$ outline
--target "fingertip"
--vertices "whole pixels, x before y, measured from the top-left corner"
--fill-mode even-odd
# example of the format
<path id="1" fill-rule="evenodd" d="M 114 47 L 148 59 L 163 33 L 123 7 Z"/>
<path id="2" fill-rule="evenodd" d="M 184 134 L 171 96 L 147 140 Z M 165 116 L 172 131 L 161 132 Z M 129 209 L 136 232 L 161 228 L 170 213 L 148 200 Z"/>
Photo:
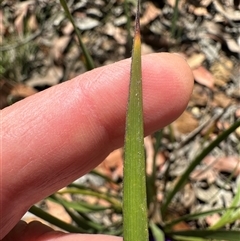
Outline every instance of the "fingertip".
<path id="1" fill-rule="evenodd" d="M 145 125 L 146 133 L 148 134 L 167 125 L 179 117 L 186 107 L 190 98 L 192 92 L 194 80 L 193 77 L 192 72 L 186 61 L 179 55 L 167 53 L 159 53 L 157 54 L 152 54 L 147 56 L 143 56 L 143 74 L 142 72 L 143 80 L 144 111 L 145 115 Z"/>
<path id="2" fill-rule="evenodd" d="M 194 81 L 192 71 L 185 59 L 182 55 L 174 53 L 159 53 L 143 56 L 143 79 L 147 79 L 147 82 L 150 78 L 154 81 L 158 80 L 165 84 L 168 83 L 170 87 L 175 88 L 179 88 L 178 93 L 183 93 L 183 98 L 185 96 L 187 103 L 192 92 Z M 149 83 L 154 85 L 157 83 Z M 162 88 L 162 92 L 166 91 Z M 171 96 L 168 97 L 171 98 Z"/>

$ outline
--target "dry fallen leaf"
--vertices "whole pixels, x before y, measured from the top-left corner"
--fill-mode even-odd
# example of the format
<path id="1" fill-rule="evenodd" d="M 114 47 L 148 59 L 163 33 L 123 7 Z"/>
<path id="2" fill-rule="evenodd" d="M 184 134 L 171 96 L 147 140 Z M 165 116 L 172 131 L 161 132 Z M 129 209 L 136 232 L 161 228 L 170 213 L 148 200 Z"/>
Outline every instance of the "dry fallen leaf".
<path id="1" fill-rule="evenodd" d="M 20 83 L 12 82 L 8 80 L 6 80 L 0 79 L 0 109 L 2 109 L 6 107 L 10 104 L 17 101 L 34 94 L 38 92 L 33 88 L 24 84 Z"/>
<path id="2" fill-rule="evenodd" d="M 13 89 L 12 89 L 10 94 L 13 96 L 20 96 L 24 98 L 32 95 L 36 93 L 37 93 L 37 91 L 31 87 L 29 86 L 27 86 L 23 84 L 18 84 L 14 85 Z"/>
<path id="3" fill-rule="evenodd" d="M 207 87 L 211 89 L 213 89 L 215 80 L 214 79 L 213 75 L 205 68 L 202 66 L 199 67 L 193 70 L 193 72 L 194 78 L 196 82 Z"/>
<path id="4" fill-rule="evenodd" d="M 232 61 L 226 57 L 221 57 L 219 60 L 214 62 L 211 67 L 210 70 L 211 71 L 213 75 L 215 80 L 215 84 L 219 86 L 223 86 L 231 80 L 231 77 L 234 65 Z"/>
<path id="5" fill-rule="evenodd" d="M 175 121 L 173 123 L 174 128 L 180 133 L 185 134 L 192 132 L 194 129 L 198 127 L 198 121 L 194 118 L 192 114 L 186 111 L 184 111 L 182 115 Z"/>
<path id="6" fill-rule="evenodd" d="M 232 38 L 230 34 L 223 34 L 224 39 L 230 51 L 231 51 L 235 53 L 239 53 L 240 55 L 240 47 L 236 40 Z"/>
<path id="7" fill-rule="evenodd" d="M 154 157 L 154 153 L 153 140 L 151 136 L 148 136 L 144 138 L 144 143 L 146 154 L 146 171 L 148 175 L 151 175 L 152 173 L 153 163 Z M 158 152 L 156 155 L 156 166 L 158 167 L 162 167 L 166 160 L 166 158 L 162 152 Z"/>
<path id="8" fill-rule="evenodd" d="M 63 69 L 62 67 L 58 67 L 53 65 L 53 66 L 49 68 L 44 76 L 37 74 L 35 75 L 30 79 L 25 82 L 29 85 L 28 86 L 36 87 L 37 86 L 52 86 L 58 84 L 59 82 L 63 76 Z"/>
<path id="9" fill-rule="evenodd" d="M 36 16 L 35 14 L 31 14 L 31 16 L 29 18 L 28 22 L 28 26 L 29 30 L 33 31 L 33 32 L 37 30 L 39 28 Z"/>
<path id="10" fill-rule="evenodd" d="M 96 166 L 96 170 L 113 179 L 113 180 L 117 180 L 118 178 L 122 178 L 123 174 L 123 152 L 122 148 L 120 148 L 110 153 L 102 163 L 97 167 Z"/>
<path id="11" fill-rule="evenodd" d="M 67 22 L 66 24 L 62 29 L 62 33 L 65 35 L 71 35 L 71 34 L 74 30 L 74 28 L 71 22 Z"/>
<path id="12" fill-rule="evenodd" d="M 230 105 L 230 104 L 232 101 L 231 99 L 227 97 L 224 93 L 220 92 L 215 92 L 214 95 L 213 104 L 212 102 L 213 106 L 219 106 L 225 108 Z"/>
<path id="13" fill-rule="evenodd" d="M 23 34 L 24 28 L 24 19 L 26 16 L 28 12 L 30 5 L 34 2 L 30 0 L 30 1 L 21 2 L 17 4 L 16 9 L 17 9 L 16 14 L 16 18 L 14 22 L 14 25 L 19 35 Z"/>
<path id="14" fill-rule="evenodd" d="M 149 176 L 152 172 L 153 161 L 154 155 L 154 149 L 152 140 L 151 136 L 148 136 L 144 138 L 144 143 L 146 154 L 146 171 L 148 175 L 149 173 Z"/>
<path id="15" fill-rule="evenodd" d="M 144 43 L 142 43 L 141 47 L 141 51 L 142 55 L 154 53 L 155 52 L 151 46 Z"/>
<path id="16" fill-rule="evenodd" d="M 205 218 L 207 224 L 210 226 L 214 225 L 218 220 L 219 222 L 220 216 L 218 213 L 215 213 L 215 214 L 208 216 Z"/>
<path id="17" fill-rule="evenodd" d="M 236 118 L 240 118 L 240 108 L 238 108 L 235 113 Z"/>
<path id="18" fill-rule="evenodd" d="M 140 22 L 141 26 L 147 25 L 148 23 L 152 21 L 156 18 L 161 14 L 161 10 L 158 8 L 152 3 L 151 2 L 147 2 L 147 4 L 145 12 L 143 14 L 142 19 L 141 17 Z"/>
<path id="19" fill-rule="evenodd" d="M 176 0 L 167 0 L 167 3 L 173 8 L 174 8 L 176 4 Z M 184 7 L 185 3 L 186 5 L 185 1 L 179 1 L 178 6 L 178 10 L 179 10 L 183 9 L 181 8 Z"/>
<path id="20" fill-rule="evenodd" d="M 192 68 L 190 69 L 195 69 L 202 65 L 202 64 L 206 58 L 206 56 L 202 53 L 195 53 L 192 55 L 188 58 L 187 57 L 187 61 L 188 65 Z"/>
<path id="21" fill-rule="evenodd" d="M 193 5 L 190 5 L 189 7 L 189 11 L 190 13 L 194 13 L 194 15 L 199 16 L 209 16 L 210 14 L 208 12 L 207 8 L 203 7 L 204 6 L 197 7 Z"/>
<path id="22" fill-rule="evenodd" d="M 207 156 L 203 161 L 204 164 L 210 165 L 216 170 L 220 172 L 224 172 L 233 173 L 235 177 L 239 175 L 240 175 L 240 157 L 234 156 L 229 156 L 218 158 L 213 157 L 211 156 Z"/>
<path id="23" fill-rule="evenodd" d="M 191 106 L 196 106 L 205 107 L 210 99 L 210 97 L 206 90 L 205 90 L 203 86 L 197 85 L 195 83 L 191 98 L 190 103 Z"/>
<path id="24" fill-rule="evenodd" d="M 60 59 L 64 58 L 63 54 L 69 43 L 71 39 L 71 36 L 63 36 L 61 37 L 56 37 L 52 42 L 52 46 L 53 46 L 51 50 L 51 55 L 52 53 L 53 58 L 55 61 L 59 62 Z"/>
<path id="25" fill-rule="evenodd" d="M 240 139 L 240 127 L 238 127 L 235 131 L 236 134 L 239 139 Z"/>
<path id="26" fill-rule="evenodd" d="M 227 19 L 234 21 L 239 21 L 240 19 L 240 15 L 239 11 L 234 9 L 232 6 L 232 4 L 228 5 L 228 7 L 224 6 L 224 4 L 219 1 L 212 1 L 216 10 L 220 13 Z"/>
<path id="27" fill-rule="evenodd" d="M 111 22 L 107 22 L 109 23 L 106 23 L 104 30 L 103 30 L 105 34 L 106 34 L 114 38 L 117 42 L 118 43 L 121 45 L 127 44 L 126 43 L 127 39 L 126 38 L 126 33 L 122 28 L 114 26 Z"/>
<path id="28" fill-rule="evenodd" d="M 72 221 L 70 217 L 65 210 L 63 206 L 57 203 L 47 200 L 46 199 L 46 204 L 48 208 L 48 213 L 56 217 L 57 217 L 63 221 L 67 223 L 71 223 L 71 221 Z M 69 201 L 72 201 L 71 196 L 70 198 L 70 194 L 64 194 L 64 198 Z M 68 199 L 67 197 L 68 195 Z"/>
<path id="29" fill-rule="evenodd" d="M 209 184 L 215 183 L 214 182 L 216 181 L 217 175 L 216 171 L 215 171 L 211 168 L 200 168 L 202 169 L 197 169 L 192 172 L 190 176 L 192 180 L 197 181 L 207 180 L 205 181 Z"/>

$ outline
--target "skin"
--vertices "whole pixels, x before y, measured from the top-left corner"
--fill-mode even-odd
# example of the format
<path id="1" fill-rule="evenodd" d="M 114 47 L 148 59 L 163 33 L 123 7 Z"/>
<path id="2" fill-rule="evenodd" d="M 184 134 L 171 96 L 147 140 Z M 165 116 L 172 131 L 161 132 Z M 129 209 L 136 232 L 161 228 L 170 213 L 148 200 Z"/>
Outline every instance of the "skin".
<path id="1" fill-rule="evenodd" d="M 130 63 L 130 58 L 86 73 L 60 85 L 55 86 L 21 101 L 1 111 L 0 125 L 1 129 L 1 153 L 0 198 L 1 202 L 0 209 L 0 239 L 4 241 L 16 240 L 23 241 L 69 241 L 73 240 L 90 241 L 121 241 L 123 238 L 100 235 L 66 234 L 55 231 L 37 221 L 27 224 L 20 219 L 30 206 L 63 187 L 85 174 L 102 162 L 107 155 L 116 148 L 123 146 L 125 127 L 125 118 L 128 94 Z M 193 78 L 191 70 L 184 60 L 177 55 L 164 53 L 142 56 L 142 66 L 144 118 L 145 135 L 147 135 L 167 125 L 177 118 L 185 109 L 189 100 L 193 86 Z"/>

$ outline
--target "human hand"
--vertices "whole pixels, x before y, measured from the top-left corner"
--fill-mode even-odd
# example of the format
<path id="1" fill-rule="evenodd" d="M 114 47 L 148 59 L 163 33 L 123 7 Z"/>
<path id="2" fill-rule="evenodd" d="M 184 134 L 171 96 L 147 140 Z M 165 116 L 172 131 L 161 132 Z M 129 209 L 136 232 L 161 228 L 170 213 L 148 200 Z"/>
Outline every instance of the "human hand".
<path id="1" fill-rule="evenodd" d="M 55 86 L 21 101 L 1 111 L 1 177 L 0 234 L 0 238 L 4 241 L 48 241 L 52 240 L 63 241 L 79 240 L 84 241 L 119 241 L 123 238 L 101 235 L 66 234 L 54 231 L 51 228 L 37 222 L 27 224 L 19 220 L 28 209 L 35 203 L 67 185 L 95 167 L 113 150 L 122 146 L 124 141 L 126 106 L 127 106 L 130 66 L 130 58 L 114 64 L 93 70 L 62 84 Z M 167 125 L 177 118 L 184 110 L 190 97 L 193 85 L 193 77 L 190 69 L 184 60 L 176 55 L 164 53 L 142 56 L 143 95 L 145 136 Z"/>

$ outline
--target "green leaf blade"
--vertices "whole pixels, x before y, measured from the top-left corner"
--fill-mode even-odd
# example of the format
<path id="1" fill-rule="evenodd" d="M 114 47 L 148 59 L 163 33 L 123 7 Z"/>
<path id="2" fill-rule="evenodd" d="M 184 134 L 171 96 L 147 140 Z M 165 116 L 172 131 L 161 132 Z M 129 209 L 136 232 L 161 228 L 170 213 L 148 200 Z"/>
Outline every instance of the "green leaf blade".
<path id="1" fill-rule="evenodd" d="M 64 10 L 66 15 L 72 24 L 74 28 L 75 32 L 79 42 L 79 44 L 83 53 L 83 55 L 85 59 L 84 64 L 87 70 L 91 70 L 95 68 L 93 60 L 88 50 L 82 40 L 80 32 L 76 25 L 68 7 L 66 0 L 60 0 L 60 2 Z"/>
<path id="2" fill-rule="evenodd" d="M 174 231 L 170 232 L 171 236 L 175 236 L 175 235 L 180 237 L 181 236 L 192 237 L 192 241 L 193 239 L 194 238 L 201 238 L 219 240 L 224 241 L 222 240 L 235 241 L 239 241 L 240 235 L 240 231 L 228 230 L 189 230 L 187 231 Z"/>
<path id="3" fill-rule="evenodd" d="M 145 165 L 144 144 L 143 115 L 142 92 L 141 60 L 141 42 L 139 16 L 139 0 L 136 18 L 135 33 L 133 47 L 131 71 L 130 87 L 126 123 L 125 146 L 123 192 L 123 217 L 124 237 L 124 241 L 148 241 L 147 205 L 146 200 L 146 186 Z"/>

